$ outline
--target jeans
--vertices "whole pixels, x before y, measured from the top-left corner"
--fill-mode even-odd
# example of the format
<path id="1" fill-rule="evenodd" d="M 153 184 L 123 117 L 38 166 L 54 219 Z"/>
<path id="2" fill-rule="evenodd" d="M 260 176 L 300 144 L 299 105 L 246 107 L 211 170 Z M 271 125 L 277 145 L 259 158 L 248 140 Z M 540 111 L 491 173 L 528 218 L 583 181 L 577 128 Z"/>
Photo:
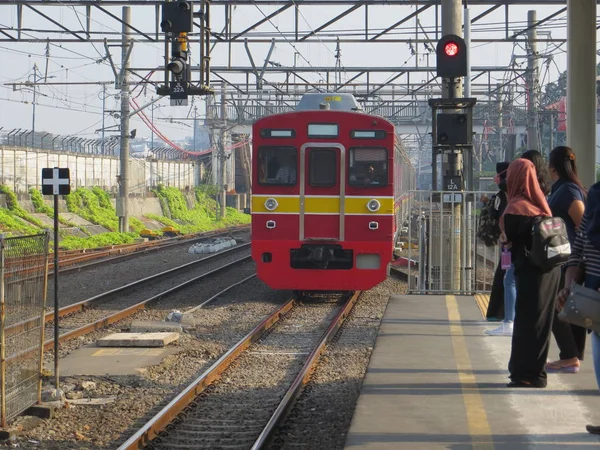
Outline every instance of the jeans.
<path id="1" fill-rule="evenodd" d="M 600 390 L 600 336 L 595 332 L 591 332 L 592 348 L 592 352 L 594 367 L 595 374 L 598 387 Z"/>
<path id="2" fill-rule="evenodd" d="M 504 277 L 504 298 L 505 322 L 513 322 L 515 315 L 515 307 L 517 294 L 516 289 L 516 282 L 514 272 L 514 264 L 510 264 L 512 265 L 506 270 Z M 599 351 L 599 357 L 600 355 L 600 349 Z"/>

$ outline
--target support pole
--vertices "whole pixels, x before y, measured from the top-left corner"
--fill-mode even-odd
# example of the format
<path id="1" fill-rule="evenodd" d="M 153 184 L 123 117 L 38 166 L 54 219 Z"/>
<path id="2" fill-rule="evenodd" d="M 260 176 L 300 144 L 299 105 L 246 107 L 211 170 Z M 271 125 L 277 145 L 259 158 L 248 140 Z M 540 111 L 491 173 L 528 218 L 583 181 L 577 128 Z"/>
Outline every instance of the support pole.
<path id="1" fill-rule="evenodd" d="M 121 165 L 119 202 L 118 203 L 117 213 L 119 216 L 119 232 L 129 232 L 129 226 L 128 199 L 129 189 L 129 115 L 130 111 L 129 100 L 129 61 L 130 31 L 128 24 L 130 23 L 131 15 L 130 7 L 124 5 L 123 10 L 122 41 L 122 62 L 121 67 L 122 79 L 120 80 L 121 86 L 121 122 L 120 161 Z"/>
<path id="2" fill-rule="evenodd" d="M 7 422 L 6 413 L 6 353 L 5 330 L 6 326 L 5 279 L 5 235 L 0 233 L 0 426 L 5 427 Z"/>
<path id="3" fill-rule="evenodd" d="M 567 0 L 567 145 L 573 148 L 577 156 L 580 177 L 584 186 L 589 187 L 595 182 L 596 156 L 596 49 L 596 3 L 588 0 Z"/>
<path id="4" fill-rule="evenodd" d="M 474 273 L 472 253 L 475 242 L 471 237 L 474 235 L 475 225 L 473 212 L 474 206 L 472 201 L 467 200 L 465 207 L 465 219 L 463 222 L 462 235 L 465 240 L 464 251 L 464 261 L 465 271 L 464 284 L 461 288 L 472 286 Z M 464 89 L 463 96 L 467 98 L 471 97 L 471 66 L 470 62 L 471 42 L 471 27 L 470 10 L 465 6 L 463 20 L 464 38 L 467 51 L 467 73 L 464 79 Z M 475 174 L 473 164 L 473 147 L 467 155 L 463 155 L 464 167 L 463 174 L 468 182 L 466 185 L 466 191 L 473 191 Z"/>
<path id="5" fill-rule="evenodd" d="M 527 99 L 527 145 L 529 149 L 540 150 L 538 138 L 538 122 L 539 92 L 538 88 L 539 84 L 539 73 L 537 43 L 537 29 L 535 25 L 537 21 L 536 11 L 531 9 L 528 13 L 528 60 L 527 83 L 527 90 L 528 94 Z M 595 61 L 595 53 L 594 55 L 594 63 Z"/>
<path id="6" fill-rule="evenodd" d="M 54 263 L 53 267 L 54 289 L 54 370 L 55 380 L 56 398 L 60 400 L 62 398 L 60 394 L 59 358 L 59 311 L 60 307 L 59 302 L 59 219 L 59 195 L 53 195 L 54 205 Z"/>
<path id="7" fill-rule="evenodd" d="M 226 87 L 225 83 L 222 83 L 221 90 L 221 117 L 220 140 L 219 158 L 220 192 L 220 218 L 224 220 L 226 213 L 226 160 L 225 150 L 226 142 L 226 125 L 227 121 L 226 102 Z"/>
<path id="8" fill-rule="evenodd" d="M 463 257 L 461 243 L 461 235 L 465 232 L 462 228 L 462 208 L 461 203 L 452 203 L 444 216 L 449 218 L 450 224 L 444 219 L 439 225 L 444 234 L 448 233 L 445 246 L 442 252 L 443 261 L 439 261 L 441 270 L 447 271 L 448 276 L 441 277 L 445 282 L 444 290 L 457 291 L 461 289 L 461 278 Z M 462 24 L 462 0 L 442 0 L 442 35 L 453 34 L 459 36 L 463 35 Z M 445 154 L 447 160 L 442 162 L 442 175 L 462 176 L 463 162 L 462 154 L 458 152 Z M 461 79 L 443 79 L 442 92 L 442 98 L 461 98 L 463 93 Z M 455 112 L 448 109 L 449 114 Z"/>

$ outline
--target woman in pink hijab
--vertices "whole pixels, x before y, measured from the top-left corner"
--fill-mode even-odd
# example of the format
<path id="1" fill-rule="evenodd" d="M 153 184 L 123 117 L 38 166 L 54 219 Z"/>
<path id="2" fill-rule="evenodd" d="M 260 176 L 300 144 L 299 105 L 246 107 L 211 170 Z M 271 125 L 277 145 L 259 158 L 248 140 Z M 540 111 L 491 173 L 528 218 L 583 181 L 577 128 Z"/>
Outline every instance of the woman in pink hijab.
<path id="1" fill-rule="evenodd" d="M 554 310 L 554 303 L 560 282 L 560 266 L 544 272 L 529 262 L 526 250 L 531 249 L 531 229 L 536 217 L 552 215 L 544 194 L 539 185 L 535 168 L 531 161 L 521 158 L 511 162 L 507 172 L 508 204 L 500 221 L 502 233 L 501 240 L 510 245 L 511 256 L 515 269 L 517 295 L 511 354 L 509 363 L 510 379 L 509 387 L 545 388 L 547 384 L 547 375 L 545 369 L 549 348 Z"/>

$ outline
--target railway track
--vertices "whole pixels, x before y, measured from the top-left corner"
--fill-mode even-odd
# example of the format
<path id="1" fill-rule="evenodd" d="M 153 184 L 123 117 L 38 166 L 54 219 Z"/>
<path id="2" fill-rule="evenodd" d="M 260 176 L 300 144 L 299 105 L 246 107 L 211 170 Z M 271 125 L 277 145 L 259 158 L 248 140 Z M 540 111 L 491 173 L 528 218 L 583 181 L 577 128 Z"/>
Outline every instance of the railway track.
<path id="1" fill-rule="evenodd" d="M 129 450 L 145 448 L 160 449 L 205 448 L 264 448 L 309 379 L 322 352 L 338 330 L 358 299 L 358 292 L 341 302 L 333 303 L 300 303 L 294 297 L 278 308 L 224 354 L 209 368 L 184 389 L 168 404 L 122 445 L 118 450 Z"/>
<path id="2" fill-rule="evenodd" d="M 223 229 L 174 237 L 134 244 L 126 244 L 90 250 L 72 250 L 59 252 L 59 273 L 68 273 L 119 260 L 123 260 L 146 253 L 153 252 L 176 246 L 185 245 L 204 239 L 229 235 L 233 233 L 249 230 L 249 225 L 241 225 Z M 8 272 L 7 277 L 22 275 L 39 271 L 40 257 L 27 257 L 23 258 L 15 258 L 7 261 Z M 51 253 L 48 265 L 48 275 L 52 276 L 54 269 L 53 257 Z M 11 272 L 10 267 L 15 267 L 20 269 Z M 29 262 L 37 265 L 28 268 Z"/>
<path id="3" fill-rule="evenodd" d="M 178 291 L 194 284 L 201 280 L 231 268 L 237 268 L 239 264 L 251 261 L 251 255 L 235 256 L 241 252 L 247 253 L 247 249 L 250 244 L 244 244 L 160 273 L 71 305 L 65 306 L 59 310 L 60 326 L 59 342 L 64 342 L 90 333 L 120 321 L 144 309 Z M 19 333 L 38 322 L 30 320 L 7 326 L 6 332 L 8 336 Z M 197 265 L 211 261 L 217 261 L 225 257 L 233 260 L 224 263 L 213 269 L 198 273 Z M 45 317 L 46 328 L 46 334 L 52 335 L 54 313 L 47 313 Z M 18 358 L 32 351 L 36 351 L 36 342 L 31 342 L 31 347 L 19 354 L 10 357 L 9 359 Z M 44 347 L 46 351 L 53 349 L 54 339 L 44 341 Z M 254 271 L 252 267 L 252 276 Z"/>

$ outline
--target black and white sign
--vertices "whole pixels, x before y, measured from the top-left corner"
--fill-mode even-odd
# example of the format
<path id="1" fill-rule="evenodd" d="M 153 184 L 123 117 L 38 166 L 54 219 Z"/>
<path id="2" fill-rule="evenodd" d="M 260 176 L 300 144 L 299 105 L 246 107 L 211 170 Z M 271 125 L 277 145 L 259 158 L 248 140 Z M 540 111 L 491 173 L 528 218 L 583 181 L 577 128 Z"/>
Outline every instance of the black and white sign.
<path id="1" fill-rule="evenodd" d="M 443 190 L 446 191 L 461 191 L 462 189 L 462 178 L 459 176 L 444 176 L 443 179 Z"/>
<path id="2" fill-rule="evenodd" d="M 42 195 L 66 195 L 70 194 L 70 174 L 68 168 L 53 168 L 42 168 Z"/>

